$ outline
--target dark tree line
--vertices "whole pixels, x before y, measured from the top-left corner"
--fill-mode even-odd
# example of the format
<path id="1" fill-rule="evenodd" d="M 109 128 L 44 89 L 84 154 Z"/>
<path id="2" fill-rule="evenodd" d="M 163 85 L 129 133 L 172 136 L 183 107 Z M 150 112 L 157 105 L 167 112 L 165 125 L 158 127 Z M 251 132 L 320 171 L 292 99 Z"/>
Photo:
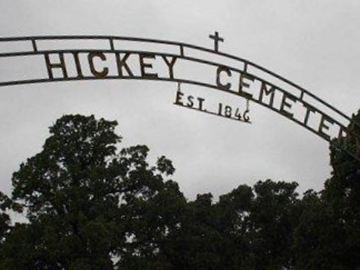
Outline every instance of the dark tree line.
<path id="1" fill-rule="evenodd" d="M 360 269 L 360 162 L 347 152 L 359 154 L 360 142 L 356 134 L 360 134 L 360 113 L 350 125 L 350 132 L 346 137 L 334 141 L 331 146 L 332 177 L 326 181 L 324 190 L 317 192 L 310 190 L 301 196 L 296 191 L 298 183 L 276 182 L 269 180 L 257 182 L 253 187 L 242 185 L 215 201 L 210 193 L 198 195 L 194 201 L 188 201 L 180 191 L 177 183 L 170 179 L 175 170 L 170 160 L 161 156 L 153 166 L 147 162 L 148 147 L 140 145 L 117 150 L 122 138 L 115 133 L 116 122 L 78 115 L 67 115 L 57 120 L 50 130 L 50 136 L 46 141 L 41 152 L 22 163 L 12 179 L 13 189 L 11 198 L 0 192 L 0 269 L 13 270 L 114 270 L 156 270 L 285 269 Z M 27 216 L 28 222 L 18 223 L 11 222 L 9 211 L 20 212 Z"/>

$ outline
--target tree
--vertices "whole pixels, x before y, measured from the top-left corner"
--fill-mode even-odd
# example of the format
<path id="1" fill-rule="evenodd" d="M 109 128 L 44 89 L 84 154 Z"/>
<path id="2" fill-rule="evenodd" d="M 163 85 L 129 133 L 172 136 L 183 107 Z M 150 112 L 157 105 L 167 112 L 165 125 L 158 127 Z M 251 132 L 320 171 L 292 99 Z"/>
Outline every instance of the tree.
<path id="1" fill-rule="evenodd" d="M 235 189 L 228 193 L 220 196 L 219 201 L 215 206 L 219 217 L 217 224 L 219 232 L 223 235 L 222 254 L 222 264 L 225 269 L 245 269 L 243 270 L 254 269 L 254 257 L 252 251 L 252 246 L 250 236 L 249 234 L 251 226 L 250 216 L 252 212 L 252 208 L 254 203 L 255 195 L 252 188 L 246 185 L 240 185 Z"/>
<path id="2" fill-rule="evenodd" d="M 334 235 L 333 243 L 336 243 L 336 249 L 337 253 L 332 255 L 333 260 L 337 260 L 336 264 L 340 265 L 345 269 L 353 269 L 360 268 L 360 259 L 358 255 L 360 254 L 360 124 L 360 110 L 357 115 L 353 115 L 352 120 L 348 128 L 348 134 L 344 137 L 333 141 L 331 145 L 331 163 L 333 170 L 331 178 L 326 181 L 323 196 L 324 203 L 331 214 L 331 219 L 336 229 L 336 235 Z"/>
<path id="3" fill-rule="evenodd" d="M 164 157 L 159 158 L 156 166 L 150 166 L 146 161 L 148 150 L 147 146 L 134 146 L 117 151 L 117 147 L 122 138 L 115 133 L 116 121 L 96 120 L 94 116 L 64 115 L 50 129 L 51 136 L 47 139 L 41 152 L 20 165 L 20 169 L 13 174 L 13 190 L 12 199 L 23 207 L 29 220 L 29 224 L 17 224 L 12 230 L 4 246 L 1 264 L 2 269 L 42 269 L 77 269 L 115 269 L 115 264 L 122 265 L 124 261 L 133 262 L 149 254 L 156 255 L 157 243 L 166 233 L 166 229 L 177 223 L 175 215 L 170 215 L 174 209 L 180 208 L 185 201 L 176 184 L 171 181 L 164 181 L 164 178 L 175 172 L 171 162 Z M 162 208 L 157 208 L 156 201 L 165 204 Z"/>
<path id="4" fill-rule="evenodd" d="M 255 197 L 249 218 L 250 222 L 249 236 L 250 238 L 252 251 L 255 259 L 255 269 L 273 269 L 290 268 L 293 263 L 293 256 L 291 248 L 294 234 L 294 228 L 298 222 L 298 195 L 296 191 L 298 183 L 275 182 L 268 180 L 264 182 L 258 182 L 254 187 Z"/>
<path id="5" fill-rule="evenodd" d="M 147 146 L 139 145 L 118 149 L 122 138 L 115 133 L 116 121 L 97 120 L 94 116 L 64 115 L 50 129 L 50 136 L 45 142 L 42 151 L 21 164 L 19 170 L 13 174 L 13 192 L 11 198 L 0 192 L 0 269 L 15 270 L 92 270 L 182 270 L 195 269 L 199 270 L 224 269 L 232 270 L 323 269 L 360 269 L 360 172 L 359 113 L 350 125 L 348 135 L 332 142 L 331 153 L 332 177 L 326 181 L 324 190 L 320 192 L 308 191 L 300 199 L 296 191 L 297 183 L 276 182 L 269 180 L 257 182 L 253 187 L 242 185 L 222 196 L 216 201 L 210 193 L 198 195 L 194 201 L 187 201 L 179 189 L 178 184 L 170 179 L 175 170 L 171 162 L 163 156 L 158 159 L 155 165 L 149 165 L 147 158 L 149 150 Z M 10 210 L 25 212 L 29 222 L 12 224 L 9 214 Z"/>
<path id="6" fill-rule="evenodd" d="M 6 195 L 1 192 L 0 193 L 0 247 L 1 247 L 6 238 L 6 237 L 9 232 L 10 228 L 10 217 L 8 213 L 7 214 L 7 210 L 13 206 L 12 203 L 12 201 Z"/>
<path id="7" fill-rule="evenodd" d="M 188 202 L 185 209 L 180 217 L 178 225 L 169 235 L 167 244 L 164 248 L 164 251 L 175 270 L 198 269 L 200 270 L 205 269 L 218 269 L 222 267 L 222 255 L 225 248 L 222 233 L 217 226 L 218 218 L 218 214 L 215 209 L 212 200 L 212 196 L 209 192 L 208 194 L 197 195 L 196 201 Z"/>
<path id="8" fill-rule="evenodd" d="M 268 180 L 264 182 L 259 182 L 252 188 L 246 185 L 242 185 L 227 194 L 222 195 L 217 203 L 213 203 L 211 194 L 198 195 L 194 202 L 189 202 L 179 230 L 174 234 L 169 236 L 169 246 L 167 250 L 173 251 L 170 258 L 177 270 L 194 269 L 280 269 L 284 267 L 290 268 L 293 264 L 294 259 L 292 248 L 294 229 L 298 223 L 299 202 L 298 195 L 295 191 L 297 183 L 275 182 Z"/>
<path id="9" fill-rule="evenodd" d="M 333 170 L 331 178 L 325 182 L 325 188 L 319 195 L 311 192 L 305 195 L 302 201 L 302 207 L 303 211 L 298 225 L 296 229 L 296 238 L 294 244 L 297 259 L 296 264 L 299 269 L 360 269 L 360 161 L 360 124 L 360 112 L 354 116 L 348 128 L 348 134 L 344 137 L 334 140 L 330 146 L 331 153 L 330 157 Z"/>

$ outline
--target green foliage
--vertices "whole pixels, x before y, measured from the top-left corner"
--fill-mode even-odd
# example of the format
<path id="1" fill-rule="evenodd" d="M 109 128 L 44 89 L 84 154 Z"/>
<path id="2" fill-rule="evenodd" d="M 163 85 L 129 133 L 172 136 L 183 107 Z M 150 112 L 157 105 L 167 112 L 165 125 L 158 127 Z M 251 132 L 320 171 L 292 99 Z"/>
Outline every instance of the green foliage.
<path id="1" fill-rule="evenodd" d="M 301 199 L 296 191 L 297 183 L 259 181 L 253 187 L 242 185 L 214 200 L 211 194 L 199 194 L 194 201 L 187 201 L 179 189 L 177 183 L 168 178 L 176 171 L 171 162 L 163 156 L 158 159 L 155 165 L 150 165 L 147 160 L 149 150 L 147 146 L 140 145 L 118 149 L 122 138 L 115 133 L 116 122 L 96 119 L 92 116 L 70 115 L 62 116 L 50 129 L 50 136 L 46 141 L 41 152 L 30 158 L 12 175 L 13 191 L 11 199 L 0 192 L 0 269 L 13 270 L 92 270 L 186 270 L 193 269 L 200 270 L 225 269 L 229 270 L 318 269 L 360 269 L 360 163 L 353 155 L 360 157 L 359 139 L 360 129 L 356 122 L 360 122 L 360 113 L 351 125 L 347 136 L 331 143 L 331 153 L 332 177 L 326 181 L 325 188 L 322 192 L 307 191 Z M 24 212 L 30 222 L 11 224 L 10 211 Z"/>
<path id="2" fill-rule="evenodd" d="M 6 211 L 9 207 L 11 203 L 11 201 L 9 204 L 10 199 L 4 194 L 1 191 L 0 194 L 0 243 L 2 243 L 5 239 L 7 233 L 10 227 L 10 218 Z"/>
<path id="3" fill-rule="evenodd" d="M 50 129 L 51 136 L 47 139 L 41 152 L 20 165 L 20 169 L 13 175 L 13 190 L 12 199 L 23 207 L 30 222 L 29 224 L 18 224 L 14 226 L 2 250 L 2 263 L 4 269 L 114 269 L 114 260 L 128 256 L 132 259 L 145 257 L 154 252 L 158 243 L 164 236 L 168 227 L 174 226 L 176 217 L 171 213 L 178 210 L 185 201 L 176 183 L 164 180 L 163 176 L 172 174 L 174 169 L 170 161 L 162 156 L 155 166 L 149 166 L 146 160 L 149 149 L 145 146 L 134 146 L 117 151 L 117 145 L 122 138 L 115 133 L 116 122 L 97 120 L 92 116 L 68 115 L 59 119 Z M 4 225 L 8 224 L 6 219 Z"/>
<path id="4" fill-rule="evenodd" d="M 305 195 L 302 201 L 302 206 L 303 212 L 299 224 L 296 229 L 296 239 L 294 244 L 297 259 L 296 264 L 299 269 L 360 269 L 360 161 L 360 136 L 360 127 L 358 123 L 360 122 L 360 113 L 353 116 L 353 120 L 349 126 L 347 136 L 333 141 L 330 147 L 331 151 L 331 164 L 333 168 L 332 177 L 326 181 L 325 188 L 320 195 L 310 192 Z"/>

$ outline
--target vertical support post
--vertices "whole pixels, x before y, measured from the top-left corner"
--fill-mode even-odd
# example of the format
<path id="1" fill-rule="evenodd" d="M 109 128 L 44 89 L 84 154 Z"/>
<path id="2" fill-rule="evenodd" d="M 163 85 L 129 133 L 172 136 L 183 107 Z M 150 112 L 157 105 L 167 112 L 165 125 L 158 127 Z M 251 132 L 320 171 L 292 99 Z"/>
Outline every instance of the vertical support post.
<path id="1" fill-rule="evenodd" d="M 300 97 L 299 97 L 301 101 L 303 101 L 304 93 L 304 91 L 301 91 Z"/>
<path id="2" fill-rule="evenodd" d="M 248 63 L 246 62 L 244 62 L 244 72 L 247 73 L 248 67 Z"/>
<path id="3" fill-rule="evenodd" d="M 180 45 L 180 54 L 182 58 L 184 55 L 184 49 L 183 45 Z"/>
<path id="4" fill-rule="evenodd" d="M 111 51 L 114 51 L 115 50 L 114 45 L 113 38 L 110 37 L 109 39 L 110 47 Z"/>
<path id="5" fill-rule="evenodd" d="M 32 45 L 34 52 L 38 52 L 36 41 L 34 38 L 32 40 L 31 38 Z"/>

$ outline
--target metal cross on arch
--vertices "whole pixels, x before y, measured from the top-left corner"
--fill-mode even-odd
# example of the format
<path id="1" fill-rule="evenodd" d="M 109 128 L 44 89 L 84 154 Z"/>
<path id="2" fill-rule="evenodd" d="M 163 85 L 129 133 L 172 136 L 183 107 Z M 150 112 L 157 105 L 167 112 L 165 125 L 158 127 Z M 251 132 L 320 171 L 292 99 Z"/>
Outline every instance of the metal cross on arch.
<path id="1" fill-rule="evenodd" d="M 214 40 L 214 51 L 217 52 L 219 51 L 219 42 L 224 42 L 224 38 L 221 38 L 219 35 L 218 31 L 214 31 L 216 32 L 212 35 L 209 35 L 209 38 Z"/>

